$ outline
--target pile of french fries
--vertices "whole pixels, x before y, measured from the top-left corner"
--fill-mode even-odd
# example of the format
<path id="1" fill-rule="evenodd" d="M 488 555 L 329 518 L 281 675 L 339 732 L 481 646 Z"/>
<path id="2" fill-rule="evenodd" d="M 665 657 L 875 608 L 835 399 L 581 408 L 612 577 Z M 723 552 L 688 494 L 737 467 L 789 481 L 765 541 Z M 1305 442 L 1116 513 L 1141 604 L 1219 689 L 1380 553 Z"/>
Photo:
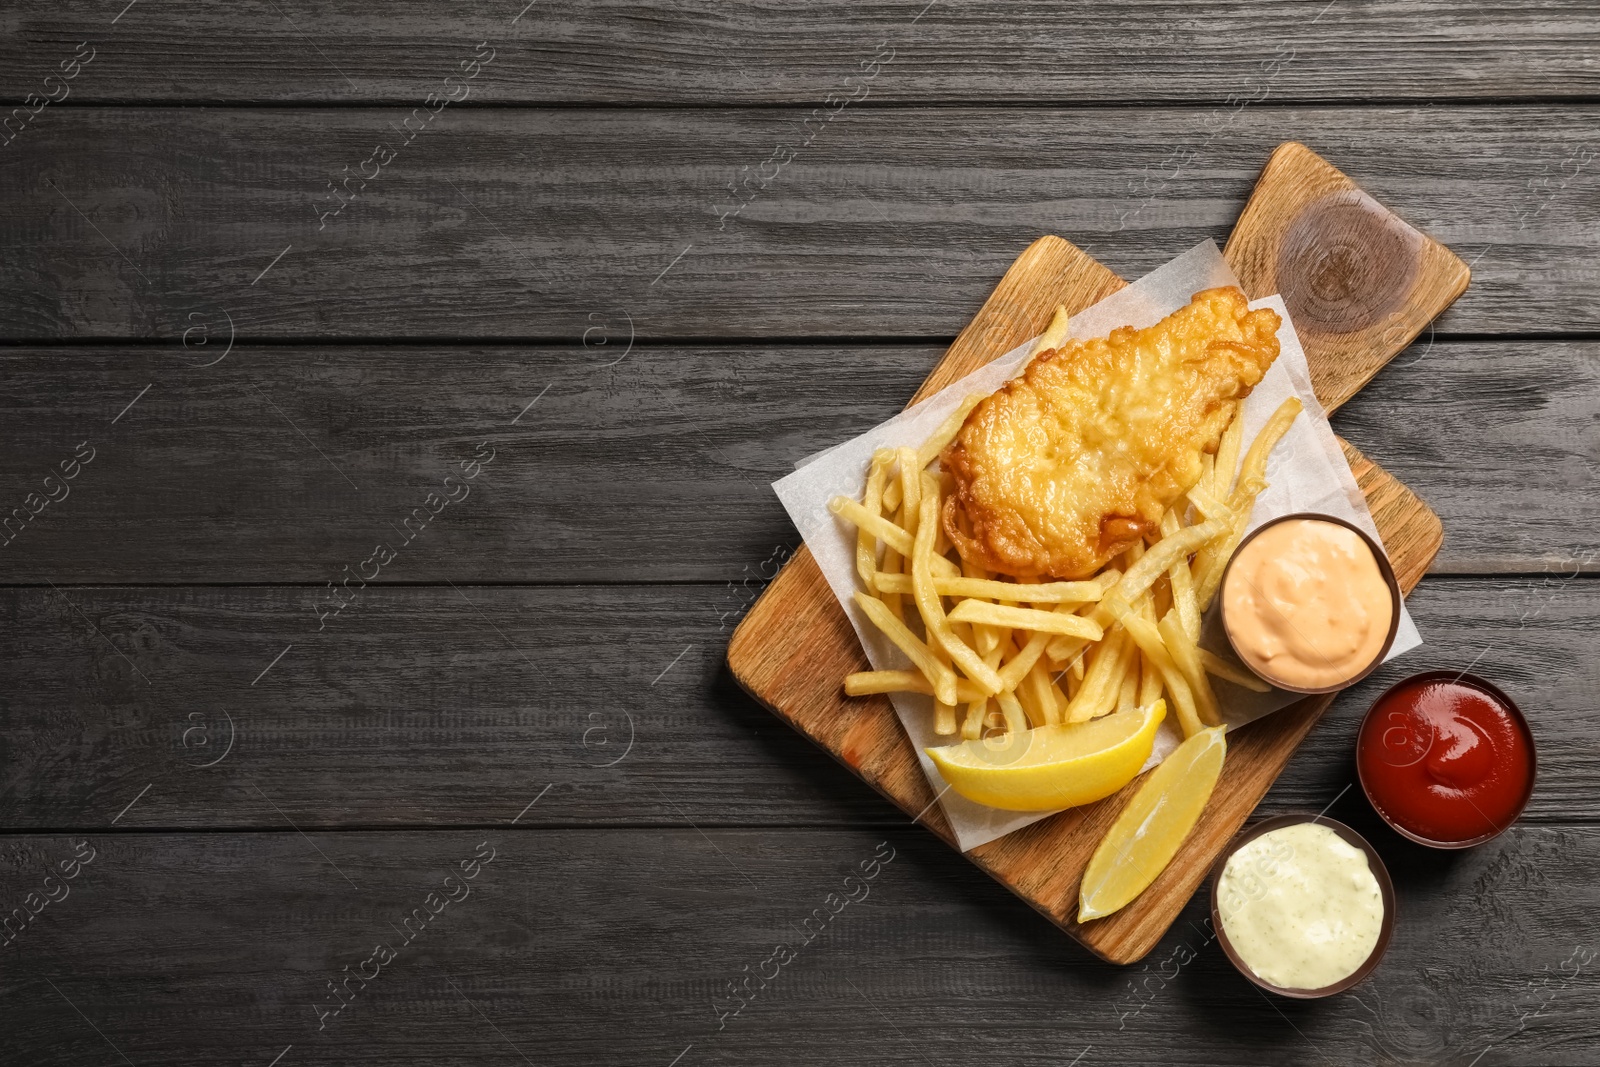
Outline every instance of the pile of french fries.
<path id="1" fill-rule="evenodd" d="M 1223 434 L 1215 455 L 1203 455 L 1200 482 L 1162 516 L 1158 540 L 1134 546 L 1089 580 L 1042 582 L 991 574 L 956 555 L 940 523 L 945 497 L 954 492 L 953 476 L 938 469 L 938 458 L 982 396 L 969 397 L 920 448 L 881 449 L 871 461 L 862 498 L 834 497 L 829 509 L 857 528 L 857 569 L 863 587 L 854 597 L 862 612 L 908 657 L 915 669 L 859 672 L 844 678 L 848 695 L 911 691 L 934 696 L 934 732 L 969 740 L 1048 725 L 1083 722 L 1119 710 L 1134 709 L 1165 695 L 1186 737 L 1221 721 L 1210 675 L 1262 692 L 1264 681 L 1197 646 L 1202 615 L 1217 594 L 1226 564 L 1243 536 L 1255 499 L 1266 487 L 1266 460 L 1302 408 L 1297 397 L 1284 401 L 1241 457 L 1243 426 L 1237 414 Z M 1059 347 L 1068 333 L 1062 308 L 1033 351 Z"/>

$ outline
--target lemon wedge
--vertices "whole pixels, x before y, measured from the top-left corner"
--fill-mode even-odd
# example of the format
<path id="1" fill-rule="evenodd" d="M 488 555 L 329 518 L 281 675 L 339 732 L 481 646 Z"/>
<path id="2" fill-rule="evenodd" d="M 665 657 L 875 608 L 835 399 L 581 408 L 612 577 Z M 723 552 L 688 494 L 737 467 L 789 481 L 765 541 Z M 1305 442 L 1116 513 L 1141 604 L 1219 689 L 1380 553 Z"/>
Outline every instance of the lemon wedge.
<path id="1" fill-rule="evenodd" d="M 926 750 L 949 786 L 962 796 L 991 807 L 1019 811 L 1048 811 L 1085 804 L 1109 796 L 1137 776 L 1152 750 L 1156 730 L 1166 715 L 1165 701 L 1159 699 L 1148 705 L 1082 723 L 1045 726 L 992 738 Z"/>
<path id="2" fill-rule="evenodd" d="M 1223 726 L 1199 731 L 1174 750 L 1147 778 L 1106 834 L 1088 864 L 1081 884 L 1079 922 L 1106 916 L 1122 908 L 1145 890 L 1166 867 L 1194 826 L 1212 792 L 1223 764 L 1226 746 Z"/>

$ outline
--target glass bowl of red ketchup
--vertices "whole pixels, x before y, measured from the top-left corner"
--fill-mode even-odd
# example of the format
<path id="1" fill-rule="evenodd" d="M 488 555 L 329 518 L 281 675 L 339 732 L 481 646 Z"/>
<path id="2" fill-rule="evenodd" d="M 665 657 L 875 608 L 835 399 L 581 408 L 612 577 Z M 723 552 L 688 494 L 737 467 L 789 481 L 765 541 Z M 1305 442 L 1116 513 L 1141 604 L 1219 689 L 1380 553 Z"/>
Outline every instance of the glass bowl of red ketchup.
<path id="1" fill-rule="evenodd" d="M 1363 721 L 1357 740 L 1357 773 L 1369 801 L 1391 828 L 1412 841 L 1434 848 L 1457 849 L 1478 845 L 1499 835 L 1519 818 L 1531 794 L 1537 770 L 1533 736 L 1520 710 L 1498 687 L 1474 675 L 1442 670 L 1420 673 L 1398 682 L 1377 699 Z"/>

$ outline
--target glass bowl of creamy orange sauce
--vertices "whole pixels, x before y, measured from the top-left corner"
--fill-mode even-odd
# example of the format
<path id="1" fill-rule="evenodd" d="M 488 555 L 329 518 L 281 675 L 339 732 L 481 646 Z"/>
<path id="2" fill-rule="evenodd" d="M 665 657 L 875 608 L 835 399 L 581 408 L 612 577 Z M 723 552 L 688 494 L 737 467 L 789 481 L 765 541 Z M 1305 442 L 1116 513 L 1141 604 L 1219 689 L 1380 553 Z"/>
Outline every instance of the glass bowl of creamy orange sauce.
<path id="1" fill-rule="evenodd" d="M 1376 670 L 1394 641 L 1400 619 L 1401 593 L 1385 552 L 1368 534 L 1343 519 L 1318 513 L 1297 513 L 1276 518 L 1256 529 L 1241 542 L 1225 570 L 1220 595 L 1222 624 L 1231 644 L 1243 663 L 1266 681 L 1282 689 L 1304 693 L 1326 693 L 1342 689 Z"/>

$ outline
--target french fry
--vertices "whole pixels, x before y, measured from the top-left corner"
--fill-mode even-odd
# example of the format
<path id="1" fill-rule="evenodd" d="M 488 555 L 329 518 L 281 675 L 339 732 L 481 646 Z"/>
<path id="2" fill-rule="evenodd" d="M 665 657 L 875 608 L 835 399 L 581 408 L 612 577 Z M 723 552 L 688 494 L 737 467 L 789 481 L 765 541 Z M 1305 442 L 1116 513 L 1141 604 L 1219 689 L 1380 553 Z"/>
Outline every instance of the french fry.
<path id="1" fill-rule="evenodd" d="M 1155 627 L 1158 616 L 1152 598 L 1146 595 L 1139 602 L 1137 606 L 1138 617 L 1146 623 L 1148 627 Z M 1142 666 L 1147 666 L 1154 671 L 1155 679 L 1153 684 L 1158 693 L 1165 690 L 1165 678 L 1162 674 L 1159 664 L 1155 663 L 1153 657 L 1145 654 L 1141 648 Z M 1175 707 L 1175 699 L 1169 706 Z"/>
<path id="2" fill-rule="evenodd" d="M 1196 600 L 1202 612 L 1208 609 L 1218 590 L 1227 564 L 1243 535 L 1244 522 L 1234 522 L 1229 532 L 1213 544 L 1208 546 L 1197 555 L 1193 567 Z"/>
<path id="3" fill-rule="evenodd" d="M 990 706 L 993 699 L 980 693 L 979 697 L 969 702 L 966 721 L 963 726 L 963 736 L 969 740 L 981 736 L 987 716 L 993 710 Z M 1005 655 L 1015 652 L 1009 631 L 998 631 L 995 646 L 984 654 L 984 661 L 990 668 L 997 668 Z"/>
<path id="4" fill-rule="evenodd" d="M 1136 686 L 1138 679 L 1140 652 L 1135 642 L 1130 637 L 1124 641 L 1114 679 L 1115 683 L 1102 706 L 1101 714 L 1108 714 L 1115 710 L 1130 679 Z M 1133 693 L 1129 693 L 1129 707 L 1132 707 Z"/>
<path id="5" fill-rule="evenodd" d="M 1270 454 L 1303 409 L 1303 404 L 1297 396 L 1291 396 L 1282 402 L 1251 443 L 1239 471 L 1238 480 L 1241 485 L 1251 479 L 1264 477 L 1267 463 Z"/>
<path id="6" fill-rule="evenodd" d="M 1176 561 L 1225 531 L 1223 523 L 1212 520 L 1195 526 L 1184 528 L 1172 536 L 1164 538 L 1138 558 L 1088 615 L 1089 620 L 1103 628 L 1123 618 L 1131 609 L 1131 605 L 1150 589 L 1156 579 Z M 1047 647 L 1052 660 L 1059 661 L 1073 655 L 1083 644 L 1082 638 L 1058 637 Z"/>
<path id="7" fill-rule="evenodd" d="M 900 512 L 902 503 L 902 488 L 898 466 L 898 450 L 893 448 L 881 448 L 874 451 L 874 457 L 887 455 L 886 466 L 889 471 L 882 497 L 882 507 L 886 515 L 894 516 Z"/>
<path id="8" fill-rule="evenodd" d="M 1143 707 L 1161 697 L 1163 687 L 1163 680 L 1159 669 L 1152 659 L 1140 651 L 1140 676 L 1137 706 Z"/>
<path id="9" fill-rule="evenodd" d="M 934 584 L 938 593 L 943 596 L 996 600 L 1020 603 L 1080 604 L 1098 601 L 1104 592 L 1099 584 L 1092 581 L 1027 584 L 974 578 L 962 576 L 936 577 Z M 899 593 L 912 593 L 910 576 L 902 575 L 889 576 L 886 584 L 882 582 L 885 575 L 879 571 L 880 591 Z"/>
<path id="10" fill-rule="evenodd" d="M 1053 725 L 1062 721 L 1062 709 L 1056 702 L 1054 687 L 1051 683 L 1049 674 L 1042 662 L 1036 662 L 1017 689 L 1018 697 L 1023 699 L 1025 709 L 1031 701 L 1038 713 L 1040 719 L 1034 725 Z"/>
<path id="11" fill-rule="evenodd" d="M 955 438 L 973 408 L 985 398 L 986 394 L 973 394 L 963 399 L 957 409 L 953 411 L 934 433 L 917 451 L 919 470 L 924 469 L 936 459 L 939 455 Z"/>
<path id="12" fill-rule="evenodd" d="M 1099 601 L 1105 588 L 1095 580 L 1085 581 L 1042 583 L 1015 583 L 962 577 L 958 578 L 940 579 L 936 583 L 943 595 L 985 598 L 1003 601 L 1030 603 L 1079 604 Z"/>
<path id="13" fill-rule="evenodd" d="M 996 667 L 1000 662 L 1000 655 L 995 649 L 1010 631 L 996 625 L 986 625 L 973 623 L 973 647 L 990 667 Z M 989 582 L 989 572 L 978 562 L 961 558 L 962 574 L 969 581 Z M 971 534 L 971 519 L 958 509 L 955 521 L 963 533 Z M 934 575 L 934 589 L 938 589 L 944 579 Z M 941 597 L 951 594 L 940 591 Z"/>
<path id="14" fill-rule="evenodd" d="M 890 470 L 890 476 L 885 485 L 881 502 L 884 513 L 893 517 L 901 508 L 903 488 L 895 465 L 898 458 L 897 449 L 881 448 L 874 451 L 874 461 L 882 457 L 886 470 Z"/>
<path id="15" fill-rule="evenodd" d="M 1271 685 L 1242 667 L 1237 666 L 1201 647 L 1198 651 L 1201 664 L 1207 673 L 1255 692 L 1269 692 Z"/>
<path id="16" fill-rule="evenodd" d="M 1008 691 L 1014 690 L 1038 661 L 1051 635 L 1043 633 L 1033 633 L 1015 652 L 1000 670 L 1003 688 Z"/>
<path id="17" fill-rule="evenodd" d="M 844 684 L 847 695 L 855 696 L 901 692 L 911 692 L 933 696 L 933 686 L 919 670 L 874 670 L 853 673 L 846 676 Z M 956 683 L 957 700 L 962 703 L 986 698 L 980 689 L 968 680 L 957 678 Z"/>
<path id="18" fill-rule="evenodd" d="M 956 732 L 957 726 L 955 715 L 955 701 L 946 702 L 939 699 L 936 694 L 934 705 L 934 731 L 936 735 L 947 736 Z M 933 647 L 932 650 L 939 663 L 946 669 L 951 669 L 951 659 L 946 650 L 940 647 Z M 957 698 L 961 695 L 958 677 Z"/>
<path id="19" fill-rule="evenodd" d="M 1184 555 L 1174 562 L 1167 572 L 1173 608 L 1178 612 L 1178 616 L 1191 640 L 1198 640 L 1201 623 L 1201 619 L 1188 558 Z M 1162 530 L 1164 537 L 1178 532 L 1181 524 L 1175 510 L 1169 509 L 1162 519 Z"/>
<path id="20" fill-rule="evenodd" d="M 1103 636 L 1103 628 L 1091 620 L 1075 614 L 986 603 L 978 600 L 968 599 L 958 604 L 948 616 L 952 621 L 988 624 L 1039 633 L 1062 634 L 1096 642 Z"/>
<path id="21" fill-rule="evenodd" d="M 981 738 L 986 714 L 989 710 L 990 698 L 982 697 L 968 703 L 966 716 L 962 725 L 961 733 L 964 740 L 975 740 Z"/>
<path id="22" fill-rule="evenodd" d="M 967 689 L 961 692 L 961 704 L 968 704 L 977 699 L 988 700 L 988 694 L 984 693 L 981 688 L 967 680 L 958 677 L 958 690 L 962 681 L 967 681 Z M 953 624 L 953 629 L 962 641 L 977 648 L 976 633 L 979 627 L 963 624 Z M 1001 656 L 997 650 L 987 655 L 980 653 L 985 663 L 991 667 L 997 667 Z M 958 720 L 962 719 L 963 708 L 958 705 L 952 712 Z"/>
<path id="23" fill-rule="evenodd" d="M 878 591 L 896 594 L 908 594 L 913 593 L 912 577 L 909 573 L 889 574 L 880 571 L 876 577 Z"/>
<path id="24" fill-rule="evenodd" d="M 898 483 L 901 487 L 901 525 L 914 539 L 917 532 L 921 511 L 920 505 L 922 488 L 921 467 L 917 462 L 915 450 L 904 445 L 896 450 L 899 472 Z"/>
<path id="25" fill-rule="evenodd" d="M 858 523 L 856 556 L 857 570 L 865 587 L 870 590 L 875 587 L 875 578 L 878 568 L 878 538 Z M 881 451 L 874 456 L 870 465 L 862 503 L 863 510 L 869 515 L 881 517 L 881 495 L 888 474 L 887 452 Z"/>
<path id="26" fill-rule="evenodd" d="M 989 657 L 999 643 L 1002 634 L 1006 632 L 1002 628 L 975 623 L 972 627 L 975 649 L 989 662 Z M 980 565 L 962 558 L 961 563 L 962 575 L 965 579 L 983 581 L 988 579 L 988 572 Z M 942 580 L 936 577 L 935 582 L 936 589 L 940 589 L 941 596 L 948 595 L 941 588 Z M 963 514 L 959 521 L 965 525 L 967 521 Z"/>
<path id="27" fill-rule="evenodd" d="M 1224 524 L 1213 520 L 1180 530 L 1170 537 L 1165 537 L 1144 553 L 1127 571 L 1114 587 L 1103 597 L 1090 617 L 1103 625 L 1127 612 L 1135 601 L 1154 584 L 1155 580 L 1178 560 L 1184 558 L 1225 530 Z M 1101 617 L 1101 611 L 1106 611 L 1106 617 Z"/>
<path id="28" fill-rule="evenodd" d="M 1129 637 L 1124 640 L 1121 651 L 1120 662 L 1113 677 L 1115 683 L 1110 694 L 1110 700 L 1104 705 L 1106 714 L 1113 711 L 1121 697 L 1121 693 L 1130 674 L 1137 684 L 1141 654 L 1136 643 Z"/>
<path id="29" fill-rule="evenodd" d="M 1006 730 L 1014 733 L 1023 731 L 1029 728 L 1025 712 L 1013 692 L 1007 691 L 997 694 L 996 698 L 1004 718 L 1004 726 Z"/>
<path id="30" fill-rule="evenodd" d="M 998 668 L 1005 655 L 1013 650 L 1012 633 L 1009 629 L 992 627 L 975 624 L 973 627 L 975 638 L 984 633 L 991 635 L 992 642 L 988 648 L 983 651 L 984 662 L 992 668 Z"/>
<path id="31" fill-rule="evenodd" d="M 1201 482 L 1189 490 L 1188 499 L 1203 519 L 1219 519 L 1229 523 L 1236 517 L 1234 510 L 1226 503 L 1213 494 Z"/>
<path id="32" fill-rule="evenodd" d="M 873 623 L 911 660 L 930 682 L 934 695 L 948 704 L 957 701 L 957 680 L 952 670 L 940 664 L 927 645 L 908 629 L 905 623 L 892 615 L 882 601 L 858 591 L 854 596 L 857 604 Z"/>
<path id="33" fill-rule="evenodd" d="M 1242 404 L 1236 404 L 1234 414 L 1223 434 L 1216 455 L 1211 483 L 1208 487 L 1210 494 L 1217 498 L 1226 498 L 1231 492 L 1238 463 L 1243 434 Z"/>
<path id="34" fill-rule="evenodd" d="M 882 498 L 882 508 L 885 513 L 892 516 L 898 514 L 901 510 L 903 488 L 897 475 L 886 484 Z"/>
<path id="35" fill-rule="evenodd" d="M 1064 638 L 1056 636 L 1049 632 L 1033 632 L 1026 643 L 1013 659 L 1002 668 L 1000 674 L 1007 688 L 1014 688 L 1038 660 L 1052 640 L 1076 640 L 1082 645 L 1088 643 L 1082 638 Z M 1073 614 L 1090 611 L 1093 605 L 1084 605 L 1075 612 L 1066 604 L 1055 609 L 1057 614 Z M 1116 571 L 1105 572 L 1111 575 L 1119 575 Z"/>
<path id="36" fill-rule="evenodd" d="M 1070 317 L 1065 306 L 1058 304 L 1050 322 L 1043 333 L 1037 338 L 1029 356 L 1030 361 L 1042 352 L 1060 348 L 1068 338 L 1070 323 Z"/>
<path id="37" fill-rule="evenodd" d="M 1208 678 L 1200 664 L 1197 646 L 1191 641 L 1175 613 L 1169 612 L 1161 620 L 1157 628 L 1175 665 L 1182 673 L 1189 686 L 1198 718 L 1206 726 L 1221 725 L 1220 712 Z"/>
<path id="38" fill-rule="evenodd" d="M 904 616 L 900 592 L 886 592 L 883 583 L 886 576 L 905 580 L 909 591 L 909 577 L 902 574 L 904 556 L 891 547 L 885 546 L 881 566 L 874 576 L 874 585 L 879 591 L 880 597 L 892 614 L 903 621 Z"/>
<path id="39" fill-rule="evenodd" d="M 1123 629 L 1114 627 L 1109 635 L 1099 645 L 1088 667 L 1084 682 L 1069 705 L 1065 717 L 1067 722 L 1074 723 L 1086 721 L 1104 714 L 1114 706 L 1120 692 L 1123 671 L 1127 662 L 1124 650 L 1128 643 L 1127 633 Z"/>
<path id="40" fill-rule="evenodd" d="M 1124 632 L 1114 649 L 1115 658 L 1107 667 L 1102 690 L 1098 695 L 1094 707 L 1090 709 L 1089 718 L 1097 718 L 1114 710 L 1121 691 L 1124 677 L 1133 665 L 1138 648 Z M 1104 649 L 1098 658 L 1104 655 Z"/>
<path id="41" fill-rule="evenodd" d="M 936 480 L 938 498 L 942 503 L 945 498 L 953 495 L 955 491 L 954 475 L 947 471 L 925 471 L 925 476 L 931 474 Z M 936 521 L 936 536 L 933 548 L 934 556 L 946 557 L 953 547 L 952 543 L 942 521 Z"/>
<path id="42" fill-rule="evenodd" d="M 1003 687 L 999 674 L 982 660 L 973 649 L 958 638 L 947 620 L 940 597 L 933 585 L 932 564 L 932 548 L 938 523 L 940 503 L 937 479 L 924 473 L 919 486 L 920 514 L 912 555 L 912 570 L 914 597 L 930 637 L 943 647 L 955 664 L 987 693 L 998 693 Z M 955 704 L 954 696 L 938 695 L 942 703 Z"/>
<path id="43" fill-rule="evenodd" d="M 1066 710 L 1070 702 L 1065 692 L 1065 687 L 1061 682 L 1061 675 L 1059 671 L 1052 670 L 1047 662 L 1041 662 L 1036 665 L 1046 680 L 1053 704 L 1055 708 L 1056 722 L 1061 723 L 1066 721 Z"/>
<path id="44" fill-rule="evenodd" d="M 1153 661 L 1162 675 L 1165 688 L 1173 698 L 1173 705 L 1185 738 L 1192 736 L 1202 728 L 1191 691 L 1183 675 L 1167 651 L 1157 627 L 1136 612 L 1130 612 L 1122 621 L 1123 626 L 1145 657 Z"/>
<path id="45" fill-rule="evenodd" d="M 1031 672 L 1013 693 L 1025 713 L 1030 729 L 1046 725 L 1048 721 L 1046 709 L 1048 705 L 1040 701 L 1037 692 L 1030 686 Z"/>
<path id="46" fill-rule="evenodd" d="M 1228 502 L 1235 513 L 1225 535 L 1199 552 L 1195 565 L 1196 595 L 1201 612 L 1207 610 L 1220 585 L 1227 563 L 1243 536 L 1255 498 L 1266 485 L 1265 472 L 1268 457 L 1303 408 L 1300 398 L 1291 396 L 1279 406 L 1250 445 L 1239 471 L 1238 481 Z"/>
<path id="47" fill-rule="evenodd" d="M 1092 644 L 1084 639 L 1061 636 L 1055 636 L 1048 644 L 1045 651 L 1052 662 L 1059 663 L 1064 660 L 1068 661 L 1068 666 L 1072 667 L 1081 661 L 1082 655 Z"/>
<path id="48" fill-rule="evenodd" d="M 960 622 L 952 624 L 952 630 L 961 641 L 970 646 L 974 646 L 974 628 L 971 624 Z"/>
<path id="49" fill-rule="evenodd" d="M 1143 656 L 1134 645 L 1131 654 L 1131 663 L 1124 676 L 1118 697 L 1115 710 L 1119 712 L 1131 710 L 1141 706 L 1138 699 L 1139 691 L 1142 681 L 1142 668 Z"/>
<path id="50" fill-rule="evenodd" d="M 831 498 L 828 510 L 854 524 L 857 528 L 883 541 L 903 555 L 910 555 L 915 541 L 906 530 L 848 497 L 842 495 Z"/>

